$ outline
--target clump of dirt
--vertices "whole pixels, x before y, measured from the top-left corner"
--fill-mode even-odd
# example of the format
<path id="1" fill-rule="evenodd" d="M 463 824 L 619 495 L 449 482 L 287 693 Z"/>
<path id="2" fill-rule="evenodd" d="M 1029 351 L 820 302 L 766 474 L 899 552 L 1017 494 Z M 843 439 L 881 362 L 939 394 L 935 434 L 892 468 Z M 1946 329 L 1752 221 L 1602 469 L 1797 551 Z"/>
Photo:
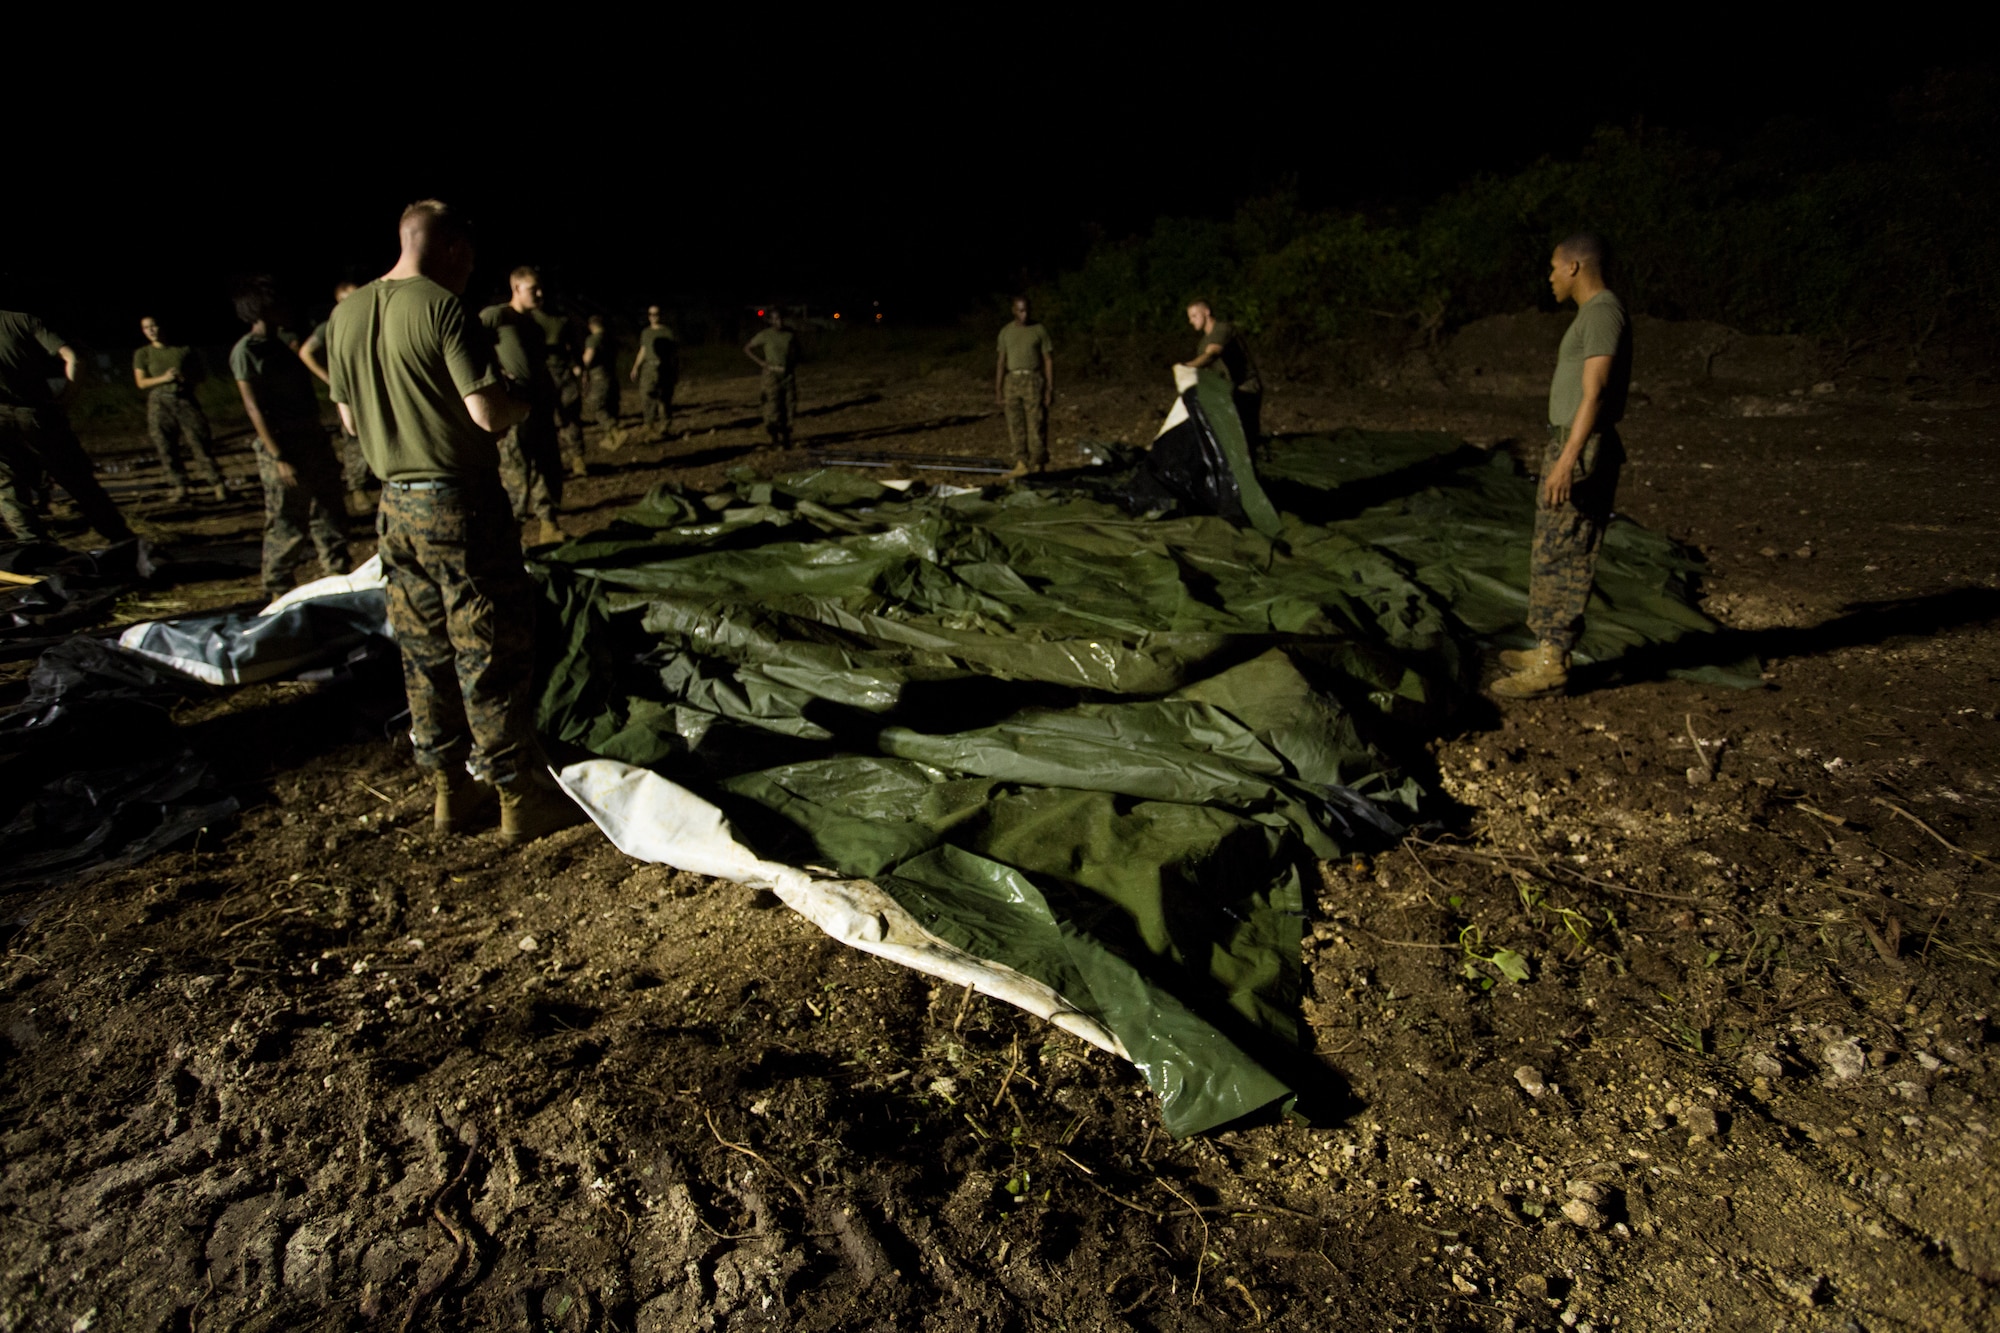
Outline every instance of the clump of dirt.
<path id="1" fill-rule="evenodd" d="M 571 1329 L 1980 1328 L 1993 1320 L 1996 912 L 1995 550 L 1985 411 L 1839 401 L 1798 419 L 1639 409 L 1628 424 L 1634 515 L 1703 547 L 1710 605 L 1764 661 L 1771 689 L 1744 694 L 1662 679 L 1476 716 L 1431 748 L 1434 782 L 1459 813 L 1392 851 L 1324 868 L 1308 952 L 1317 1124 L 1275 1118 L 1184 1143 L 1168 1140 L 1137 1074 L 1039 1021 L 829 942 L 767 895 L 628 859 L 586 827 L 510 851 L 492 834 L 438 838 L 382 678 L 263 686 L 188 707 L 180 721 L 236 784 L 241 820 L 135 868 L 9 903 L 0 987 L 7 1077 L 0 1094 L 0 1329 L 490 1327 Z M 914 422 L 925 453 L 1005 454 L 982 377 L 886 366 L 807 386 L 801 448 L 777 455 L 756 442 L 751 380 L 694 384 L 675 439 L 598 450 L 569 523 L 583 529 L 660 478 L 704 484 L 735 465 L 774 471 L 809 460 L 814 430 L 888 441 Z M 1334 394 L 1292 384 L 1271 395 L 1278 427 L 1425 426 L 1498 442 L 1529 432 L 1539 404 L 1494 393 Z M 1059 462 L 1080 438 L 1132 437 L 1157 411 L 1157 385 L 1093 380 L 1067 390 L 1056 414 Z M 228 581 L 173 591 L 193 603 Z"/>

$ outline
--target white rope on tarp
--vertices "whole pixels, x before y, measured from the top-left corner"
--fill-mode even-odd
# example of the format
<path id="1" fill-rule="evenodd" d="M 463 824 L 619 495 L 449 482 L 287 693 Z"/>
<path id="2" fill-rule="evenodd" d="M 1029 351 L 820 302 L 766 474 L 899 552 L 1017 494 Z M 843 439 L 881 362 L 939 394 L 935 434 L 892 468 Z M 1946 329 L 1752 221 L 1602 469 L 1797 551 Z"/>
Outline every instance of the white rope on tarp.
<path id="1" fill-rule="evenodd" d="M 1004 965 L 972 955 L 925 930 L 903 906 L 869 880 L 821 878 L 805 870 L 761 859 L 736 840 L 719 808 L 653 772 L 609 759 L 591 759 L 563 768 L 555 775 L 565 790 L 619 849 L 634 858 L 768 890 L 835 940 L 1023 1009 L 1122 1059 L 1132 1059 L 1119 1038 L 1099 1022 L 1075 1009 L 1051 987 Z"/>

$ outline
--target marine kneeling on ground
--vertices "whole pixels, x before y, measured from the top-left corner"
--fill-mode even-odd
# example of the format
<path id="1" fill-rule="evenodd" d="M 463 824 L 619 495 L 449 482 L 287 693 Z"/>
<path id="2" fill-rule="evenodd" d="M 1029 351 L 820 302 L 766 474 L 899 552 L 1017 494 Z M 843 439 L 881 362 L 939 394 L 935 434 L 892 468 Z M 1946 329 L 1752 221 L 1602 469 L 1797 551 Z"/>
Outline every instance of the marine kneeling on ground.
<path id="1" fill-rule="evenodd" d="M 1549 395 L 1548 425 L 1531 552 L 1528 628 L 1537 641 L 1533 648 L 1503 652 L 1500 661 L 1511 673 L 1491 685 L 1494 694 L 1508 698 L 1532 698 L 1566 691 L 1571 657 L 1593 586 L 1596 563 L 1611 516 L 1624 453 L 1617 427 L 1626 406 L 1632 359 L 1631 325 L 1621 301 L 1604 283 L 1605 246 L 1597 236 L 1582 232 L 1563 241 L 1553 253 L 1549 283 L 1558 302 L 1575 301 L 1579 312 L 1562 339 Z"/>
<path id="2" fill-rule="evenodd" d="M 378 517 L 379 549 L 389 586 L 389 619 L 401 652 L 416 760 L 435 781 L 434 825 L 445 834 L 469 831 L 498 794 L 502 839 L 514 845 L 580 821 L 581 813 L 553 781 L 533 728 L 532 685 L 535 594 L 522 562 L 509 500 L 501 484 L 496 437 L 527 418 L 530 403 L 510 389 L 494 363 L 492 346 L 460 301 L 475 261 L 470 230 L 444 203 L 426 199 L 406 208 L 399 225 L 401 254 L 394 268 L 335 308 L 328 346 L 332 397 L 384 486 Z"/>

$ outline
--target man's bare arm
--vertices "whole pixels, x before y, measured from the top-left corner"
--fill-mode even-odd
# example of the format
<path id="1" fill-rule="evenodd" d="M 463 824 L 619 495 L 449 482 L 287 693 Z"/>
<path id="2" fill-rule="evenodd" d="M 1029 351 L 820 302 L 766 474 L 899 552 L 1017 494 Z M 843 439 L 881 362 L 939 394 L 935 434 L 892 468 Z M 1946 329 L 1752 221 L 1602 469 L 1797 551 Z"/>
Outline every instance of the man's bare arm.
<path id="1" fill-rule="evenodd" d="M 296 472 L 292 465 L 284 459 L 259 405 L 253 385 L 248 381 L 238 379 L 237 383 L 247 416 L 260 443 L 275 464 L 280 480 L 287 485 L 296 484 Z"/>
<path id="2" fill-rule="evenodd" d="M 324 383 L 330 383 L 330 375 L 328 369 L 319 359 L 319 355 L 322 350 L 318 335 L 314 334 L 308 337 L 297 349 L 297 355 L 308 370 Z"/>
<path id="3" fill-rule="evenodd" d="M 144 374 L 136 365 L 133 370 L 136 386 L 142 390 L 146 390 L 168 382 L 178 377 L 177 371 L 171 369 L 158 375 L 149 377 Z"/>
<path id="4" fill-rule="evenodd" d="M 343 402 L 335 404 L 346 435 L 358 437 L 358 431 L 353 413 L 348 403 Z"/>
<path id="5" fill-rule="evenodd" d="M 1200 354 L 1183 364 L 1196 369 L 1208 366 L 1221 356 L 1223 351 L 1223 345 L 1212 343 L 1204 347 Z"/>
<path id="6" fill-rule="evenodd" d="M 481 429 L 495 435 L 502 434 L 524 420 L 530 411 L 528 402 L 501 386 L 493 386 L 465 396 L 463 401 L 474 423 Z"/>
<path id="7" fill-rule="evenodd" d="M 1591 434 L 1595 431 L 1604 391 L 1608 384 L 1613 360 L 1612 356 L 1595 356 L 1585 360 L 1582 374 L 1583 400 L 1571 423 L 1569 436 L 1561 453 L 1543 480 L 1543 496 L 1549 507 L 1558 507 L 1568 502 L 1571 493 L 1574 468 Z"/>
<path id="8" fill-rule="evenodd" d="M 997 403 L 1004 405 L 1004 384 L 1006 371 L 1004 351 L 996 351 L 995 395 Z"/>
<path id="9" fill-rule="evenodd" d="M 761 358 L 752 350 L 752 344 L 746 344 L 743 348 L 744 354 L 763 370 L 772 371 L 776 369 Z"/>
<path id="10" fill-rule="evenodd" d="M 1042 364 L 1044 379 L 1044 392 L 1043 399 L 1045 407 L 1052 404 L 1054 382 L 1052 353 L 1045 350 L 1042 355 Z"/>

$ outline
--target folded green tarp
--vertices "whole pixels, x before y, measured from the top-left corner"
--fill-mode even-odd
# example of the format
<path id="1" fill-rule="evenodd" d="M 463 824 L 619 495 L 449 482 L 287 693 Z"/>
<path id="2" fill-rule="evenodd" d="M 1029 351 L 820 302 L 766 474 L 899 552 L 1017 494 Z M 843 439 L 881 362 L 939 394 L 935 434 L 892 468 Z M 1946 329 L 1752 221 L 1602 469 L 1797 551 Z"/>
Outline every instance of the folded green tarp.
<path id="1" fill-rule="evenodd" d="M 708 496 L 662 486 L 602 532 L 559 548 L 539 565 L 559 629 L 547 634 L 539 719 L 547 733 L 601 755 L 656 769 L 714 800 L 758 856 L 874 881 L 938 938 L 1039 980 L 1116 1035 L 1147 1076 L 1172 1133 L 1200 1132 L 1287 1096 L 1298 1036 L 1299 942 L 1315 860 L 1397 834 L 1420 794 L 1377 744 L 1417 741 L 1466 695 L 1481 639 L 1520 633 L 1533 488 L 1504 458 L 1488 459 L 1447 436 L 1350 433 L 1269 444 L 1258 465 L 1276 503 L 1245 528 L 1213 516 L 1136 517 L 1066 481 L 978 493 L 906 493 L 837 471 L 740 482 Z M 1622 524 L 1610 537 L 1580 650 L 1597 660 L 1713 627 L 1686 603 L 1690 561 L 1667 540 Z"/>

